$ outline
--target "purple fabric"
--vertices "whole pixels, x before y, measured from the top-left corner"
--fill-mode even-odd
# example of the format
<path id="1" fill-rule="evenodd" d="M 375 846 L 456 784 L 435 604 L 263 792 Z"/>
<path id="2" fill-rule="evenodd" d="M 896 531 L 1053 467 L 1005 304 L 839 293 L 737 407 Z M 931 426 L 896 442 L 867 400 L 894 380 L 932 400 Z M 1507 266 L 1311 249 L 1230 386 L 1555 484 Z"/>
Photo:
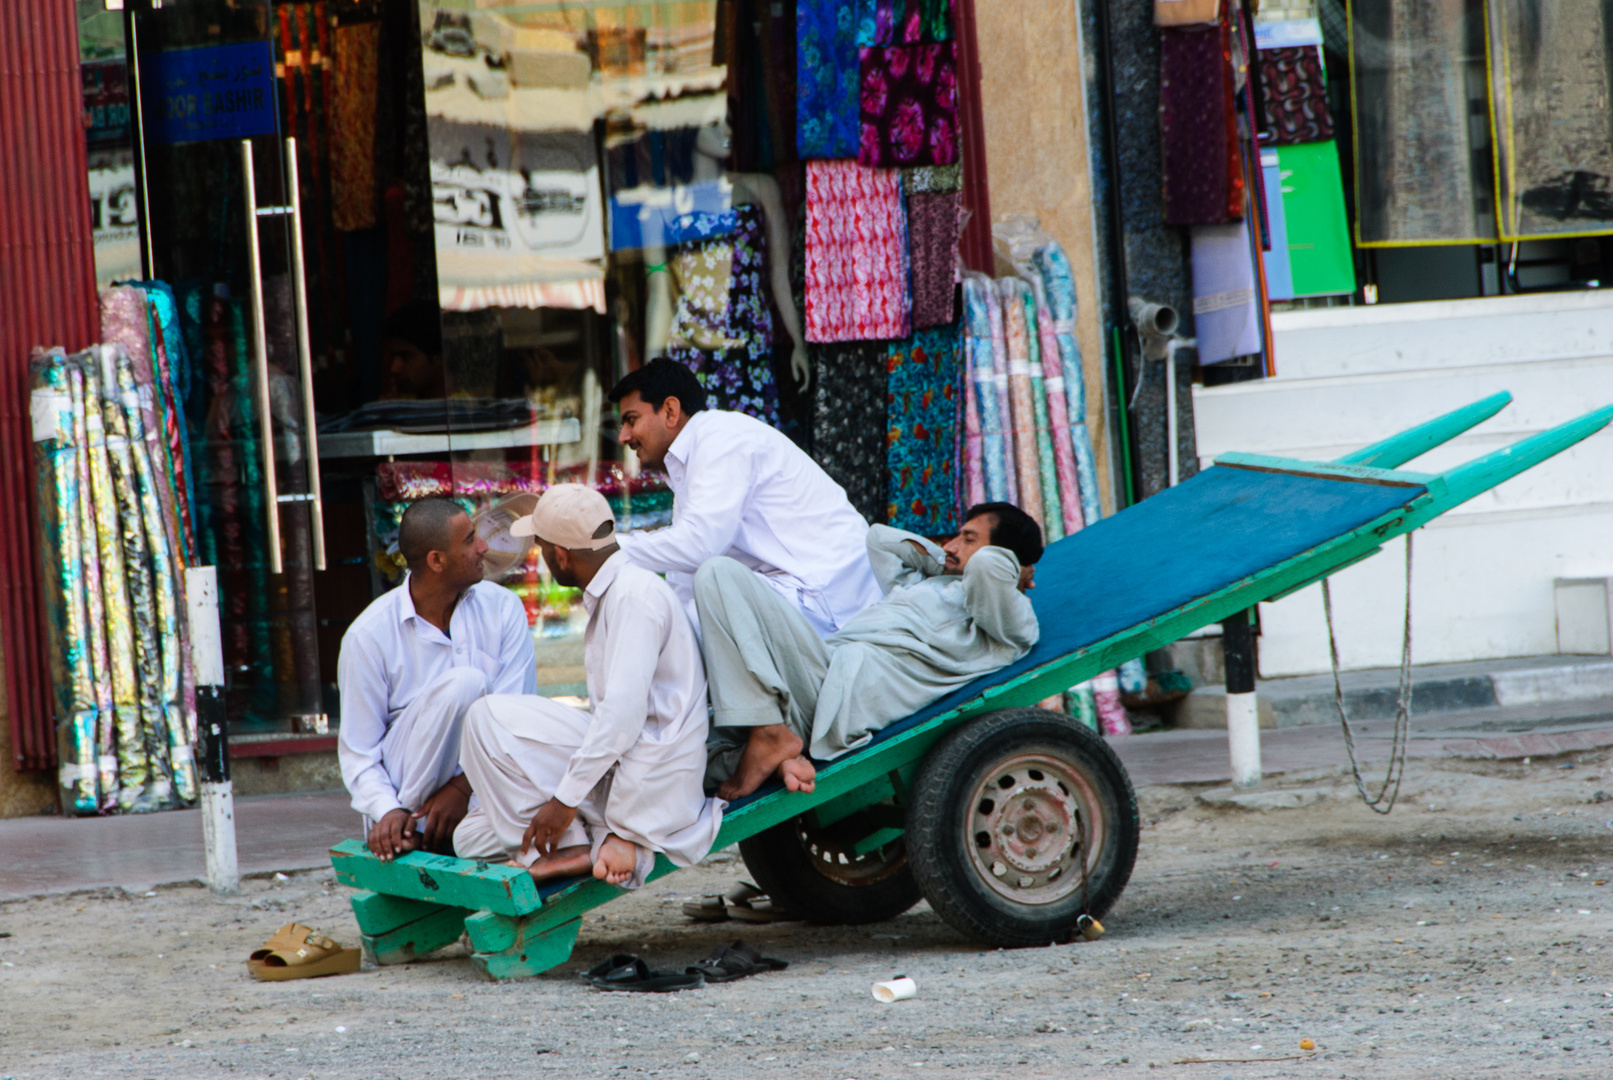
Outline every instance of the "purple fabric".
<path id="1" fill-rule="evenodd" d="M 938 193 L 921 192 L 909 194 L 907 198 L 913 307 L 911 324 L 915 330 L 949 324 L 954 320 L 955 268 L 960 232 L 961 192 Z"/>
<path id="2" fill-rule="evenodd" d="M 1228 69 L 1223 57 L 1222 30 L 1219 26 L 1161 28 L 1161 100 L 1162 172 L 1166 222 L 1173 225 L 1219 224 L 1231 220 L 1229 213 Z"/>
<path id="3" fill-rule="evenodd" d="M 861 48 L 860 142 L 858 162 L 866 167 L 904 167 L 951 164 L 958 160 L 959 150 L 956 85 L 955 43 Z"/>

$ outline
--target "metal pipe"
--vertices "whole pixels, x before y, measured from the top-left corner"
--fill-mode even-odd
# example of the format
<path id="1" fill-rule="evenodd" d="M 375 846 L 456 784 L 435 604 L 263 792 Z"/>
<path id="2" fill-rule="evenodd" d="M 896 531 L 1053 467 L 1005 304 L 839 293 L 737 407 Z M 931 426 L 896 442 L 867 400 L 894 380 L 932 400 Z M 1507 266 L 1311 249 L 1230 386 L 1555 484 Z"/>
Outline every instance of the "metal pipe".
<path id="1" fill-rule="evenodd" d="M 262 448 L 270 572 L 277 575 L 283 573 L 276 466 L 268 372 L 264 298 L 252 148 L 251 139 L 242 139 L 241 144 L 245 201 L 245 215 L 253 310 L 253 370 L 259 409 L 259 432 Z"/>
<path id="2" fill-rule="evenodd" d="M 306 286 L 306 279 L 296 141 L 295 137 L 287 137 L 286 142 L 286 181 L 290 196 L 294 287 L 297 321 L 297 334 L 304 414 L 304 429 L 309 473 L 310 515 L 315 570 L 324 571 L 327 564 L 323 529 L 324 525 L 317 426 L 316 422 Z"/>
<path id="3" fill-rule="evenodd" d="M 1168 445 L 1168 486 L 1175 487 L 1179 480 L 1179 418 L 1177 408 L 1177 372 L 1176 351 L 1183 347 L 1196 347 L 1196 338 L 1182 338 L 1172 337 L 1166 344 L 1167 431 Z"/>
<path id="4" fill-rule="evenodd" d="M 1262 775 L 1257 694 L 1255 690 L 1255 662 L 1253 633 L 1247 608 L 1222 621 L 1222 644 L 1226 678 L 1226 700 L 1230 763 L 1233 783 L 1240 787 L 1251 787 L 1259 784 Z"/>

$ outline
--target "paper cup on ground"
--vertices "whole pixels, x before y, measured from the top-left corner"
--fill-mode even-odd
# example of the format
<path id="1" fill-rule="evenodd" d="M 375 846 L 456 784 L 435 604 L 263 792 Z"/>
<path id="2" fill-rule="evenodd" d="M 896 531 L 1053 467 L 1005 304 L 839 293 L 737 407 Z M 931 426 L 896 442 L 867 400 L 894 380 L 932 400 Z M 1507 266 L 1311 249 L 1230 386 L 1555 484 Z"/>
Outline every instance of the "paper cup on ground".
<path id="1" fill-rule="evenodd" d="M 889 1003 L 914 997 L 916 993 L 916 984 L 913 979 L 904 976 L 887 981 L 872 984 L 871 991 L 873 998 L 882 1003 Z"/>

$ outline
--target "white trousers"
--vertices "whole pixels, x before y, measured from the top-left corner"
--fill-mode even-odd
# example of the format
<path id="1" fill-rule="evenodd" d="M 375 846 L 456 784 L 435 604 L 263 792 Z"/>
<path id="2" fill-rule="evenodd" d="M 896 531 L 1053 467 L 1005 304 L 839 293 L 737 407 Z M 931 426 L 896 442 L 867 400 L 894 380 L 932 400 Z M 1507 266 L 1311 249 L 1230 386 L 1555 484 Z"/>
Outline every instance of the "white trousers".
<path id="1" fill-rule="evenodd" d="M 478 796 L 478 804 L 461 823 L 454 836 L 455 852 L 462 858 L 512 858 L 529 866 L 538 856 L 535 850 L 520 858 L 520 844 L 533 816 L 552 796 L 592 724 L 590 713 L 538 696 L 492 695 L 475 704 L 467 713 L 461 754 L 463 767 Z M 607 835 L 612 833 L 637 845 L 640 857 L 628 889 L 644 884 L 659 851 L 680 867 L 695 864 L 708 853 L 720 827 L 723 802 L 704 796 L 705 731 L 697 726 L 676 741 L 662 744 L 643 737 L 633 745 L 578 806 L 578 817 L 560 840 L 560 846 L 588 844 L 595 858 Z"/>
<path id="2" fill-rule="evenodd" d="M 398 801 L 412 812 L 460 771 L 460 752 L 465 715 L 472 705 L 488 693 L 488 679 L 478 668 L 454 668 L 427 686 L 395 719 L 382 738 L 382 763 L 396 791 Z M 373 823 L 365 818 L 365 835 Z M 422 819 L 418 827 L 423 831 L 427 820 Z"/>

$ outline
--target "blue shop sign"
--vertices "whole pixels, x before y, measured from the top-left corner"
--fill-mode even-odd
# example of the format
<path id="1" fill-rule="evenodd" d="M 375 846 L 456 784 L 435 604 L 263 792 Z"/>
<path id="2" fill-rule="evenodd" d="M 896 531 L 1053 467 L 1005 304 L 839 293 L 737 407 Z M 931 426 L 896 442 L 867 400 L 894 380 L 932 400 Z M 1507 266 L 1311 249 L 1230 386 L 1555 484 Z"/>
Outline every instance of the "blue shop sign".
<path id="1" fill-rule="evenodd" d="M 267 41 L 159 52 L 142 56 L 142 105 L 148 116 L 148 129 L 155 132 L 157 141 L 166 144 L 272 135 L 278 131 L 273 56 Z"/>

